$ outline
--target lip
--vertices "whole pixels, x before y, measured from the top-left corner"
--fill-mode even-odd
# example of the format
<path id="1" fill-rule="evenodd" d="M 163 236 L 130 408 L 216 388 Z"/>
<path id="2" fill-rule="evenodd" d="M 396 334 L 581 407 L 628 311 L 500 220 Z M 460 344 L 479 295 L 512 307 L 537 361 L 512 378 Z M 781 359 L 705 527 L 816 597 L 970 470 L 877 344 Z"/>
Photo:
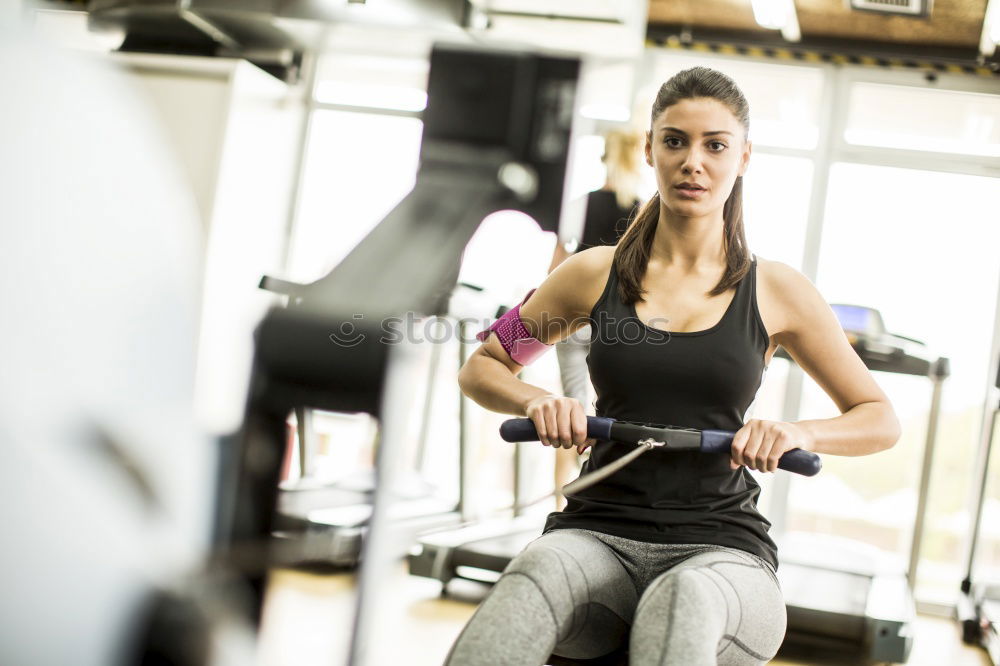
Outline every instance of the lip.
<path id="1" fill-rule="evenodd" d="M 706 190 L 698 186 L 695 187 L 701 189 L 685 189 L 684 185 L 690 185 L 685 183 L 674 187 L 674 188 L 682 198 L 695 199 L 701 196 Z"/>

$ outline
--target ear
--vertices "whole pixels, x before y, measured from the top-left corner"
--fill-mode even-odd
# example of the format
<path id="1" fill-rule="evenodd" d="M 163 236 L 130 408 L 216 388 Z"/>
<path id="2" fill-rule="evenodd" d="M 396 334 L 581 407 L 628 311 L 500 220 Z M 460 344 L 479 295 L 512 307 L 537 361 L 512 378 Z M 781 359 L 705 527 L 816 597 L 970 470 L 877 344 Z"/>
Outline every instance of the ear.
<path id="1" fill-rule="evenodd" d="M 651 136 L 651 132 L 647 131 L 645 134 L 645 142 L 644 151 L 646 163 L 651 167 L 653 166 L 652 155 Z"/>
<path id="2" fill-rule="evenodd" d="M 748 140 L 746 143 L 745 149 L 741 158 L 741 163 L 739 171 L 739 176 L 744 176 L 749 165 L 750 158 L 752 151 L 752 142 Z"/>

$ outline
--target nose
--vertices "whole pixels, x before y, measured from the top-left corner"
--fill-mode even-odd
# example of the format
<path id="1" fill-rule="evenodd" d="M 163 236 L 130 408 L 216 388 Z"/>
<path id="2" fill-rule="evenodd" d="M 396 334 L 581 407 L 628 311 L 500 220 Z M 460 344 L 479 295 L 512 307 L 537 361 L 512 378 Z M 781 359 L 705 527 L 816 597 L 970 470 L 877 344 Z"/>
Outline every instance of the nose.
<path id="1" fill-rule="evenodd" d="M 691 145 L 686 152 L 682 166 L 682 172 L 686 174 L 698 173 L 702 173 L 702 155 L 701 148 L 696 145 Z"/>

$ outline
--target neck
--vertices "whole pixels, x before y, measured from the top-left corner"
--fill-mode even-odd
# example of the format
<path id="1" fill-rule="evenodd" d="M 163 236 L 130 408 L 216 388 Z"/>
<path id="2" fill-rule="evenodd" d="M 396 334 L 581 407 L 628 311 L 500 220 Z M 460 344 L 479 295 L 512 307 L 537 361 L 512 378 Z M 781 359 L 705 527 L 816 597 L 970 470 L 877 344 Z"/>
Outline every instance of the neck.
<path id="1" fill-rule="evenodd" d="M 651 249 L 650 262 L 659 264 L 665 268 L 672 268 L 688 274 L 715 274 L 727 264 L 724 237 L 724 222 L 721 209 L 709 215 L 701 217 L 682 217 L 670 212 L 661 200 L 659 218 Z"/>

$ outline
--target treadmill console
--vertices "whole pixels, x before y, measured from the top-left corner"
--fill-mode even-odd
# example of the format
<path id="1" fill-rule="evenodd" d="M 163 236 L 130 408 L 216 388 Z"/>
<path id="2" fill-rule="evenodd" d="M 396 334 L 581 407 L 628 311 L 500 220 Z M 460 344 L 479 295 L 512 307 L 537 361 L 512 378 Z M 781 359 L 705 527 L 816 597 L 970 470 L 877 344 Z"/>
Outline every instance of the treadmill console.
<path id="1" fill-rule="evenodd" d="M 871 370 L 923 376 L 947 377 L 950 372 L 947 358 L 936 358 L 922 341 L 887 332 L 882 316 L 877 309 L 853 304 L 831 304 L 831 308 L 835 314 L 849 342 L 866 366 Z M 779 347 L 775 355 L 792 360 L 783 348 Z"/>

